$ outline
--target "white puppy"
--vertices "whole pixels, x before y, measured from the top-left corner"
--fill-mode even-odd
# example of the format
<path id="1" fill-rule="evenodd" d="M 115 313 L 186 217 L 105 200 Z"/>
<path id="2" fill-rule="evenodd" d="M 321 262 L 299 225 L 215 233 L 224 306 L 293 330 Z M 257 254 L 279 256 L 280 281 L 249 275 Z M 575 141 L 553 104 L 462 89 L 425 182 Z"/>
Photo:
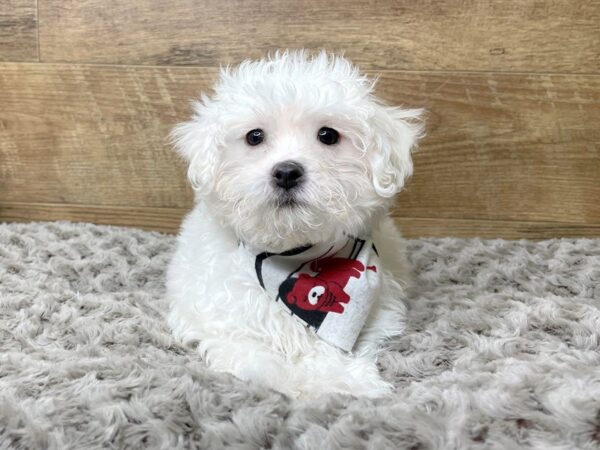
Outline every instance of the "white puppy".
<path id="1" fill-rule="evenodd" d="M 375 363 L 378 346 L 384 338 L 403 332 L 405 325 L 404 291 L 410 274 L 405 260 L 401 237 L 388 213 L 394 198 L 412 172 L 411 151 L 422 132 L 421 111 L 387 107 L 372 94 L 374 83 L 345 59 L 323 53 L 313 56 L 301 51 L 279 53 L 263 61 L 246 61 L 234 70 L 224 69 L 212 96 L 204 95 L 195 105 L 195 117 L 173 130 L 176 149 L 189 165 L 188 176 L 196 192 L 195 206 L 184 222 L 166 280 L 171 307 L 169 322 L 176 337 L 186 344 L 195 344 L 210 368 L 231 373 L 242 379 L 259 382 L 292 396 L 315 396 L 327 392 L 343 392 L 358 395 L 378 396 L 388 392 L 391 386 L 380 377 Z M 301 264 L 282 279 L 276 278 L 299 260 Z"/>

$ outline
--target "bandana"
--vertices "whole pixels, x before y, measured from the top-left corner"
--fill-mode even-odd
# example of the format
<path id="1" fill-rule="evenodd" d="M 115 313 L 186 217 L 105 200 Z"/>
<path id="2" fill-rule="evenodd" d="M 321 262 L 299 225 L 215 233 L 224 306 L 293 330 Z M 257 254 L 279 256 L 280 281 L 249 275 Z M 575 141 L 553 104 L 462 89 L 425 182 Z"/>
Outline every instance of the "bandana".
<path id="1" fill-rule="evenodd" d="M 259 283 L 268 294 L 289 313 L 306 326 L 314 330 L 318 336 L 328 343 L 346 351 L 351 351 L 365 323 L 373 303 L 378 294 L 380 286 L 380 264 L 376 249 L 371 241 L 357 238 L 348 238 L 345 242 L 335 245 L 311 245 L 290 250 L 280 253 L 263 252 L 255 255 L 255 270 Z"/>

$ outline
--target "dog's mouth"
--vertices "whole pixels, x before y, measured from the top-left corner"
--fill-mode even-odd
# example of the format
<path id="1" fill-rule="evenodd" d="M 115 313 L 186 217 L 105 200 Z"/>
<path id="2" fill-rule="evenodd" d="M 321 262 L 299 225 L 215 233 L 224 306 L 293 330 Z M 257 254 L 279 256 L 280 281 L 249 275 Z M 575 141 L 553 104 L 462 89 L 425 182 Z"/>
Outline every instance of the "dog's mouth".
<path id="1" fill-rule="evenodd" d="M 277 209 L 293 209 L 302 206 L 303 202 L 297 198 L 297 195 L 290 193 L 285 193 L 280 195 L 276 198 L 274 202 Z"/>

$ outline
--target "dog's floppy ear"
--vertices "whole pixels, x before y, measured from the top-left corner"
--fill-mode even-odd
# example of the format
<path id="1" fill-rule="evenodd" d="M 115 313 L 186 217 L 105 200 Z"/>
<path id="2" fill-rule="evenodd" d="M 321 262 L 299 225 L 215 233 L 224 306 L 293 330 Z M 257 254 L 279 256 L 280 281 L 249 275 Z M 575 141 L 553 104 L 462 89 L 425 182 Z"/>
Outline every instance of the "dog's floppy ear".
<path id="1" fill-rule="evenodd" d="M 176 151 L 188 164 L 187 176 L 194 190 L 206 193 L 212 189 L 217 163 L 217 126 L 211 119 L 202 102 L 198 102 L 193 105 L 195 113 L 191 120 L 180 124 L 173 129 L 170 136 Z"/>
<path id="2" fill-rule="evenodd" d="M 405 182 L 412 174 L 413 166 L 411 156 L 411 150 L 416 146 L 418 139 L 423 136 L 424 128 L 422 117 L 423 109 L 404 109 L 377 104 L 375 108 L 375 113 L 371 119 L 373 146 L 370 156 L 370 161 L 372 169 L 373 183 L 377 193 L 383 197 L 392 197 L 402 189 Z"/>

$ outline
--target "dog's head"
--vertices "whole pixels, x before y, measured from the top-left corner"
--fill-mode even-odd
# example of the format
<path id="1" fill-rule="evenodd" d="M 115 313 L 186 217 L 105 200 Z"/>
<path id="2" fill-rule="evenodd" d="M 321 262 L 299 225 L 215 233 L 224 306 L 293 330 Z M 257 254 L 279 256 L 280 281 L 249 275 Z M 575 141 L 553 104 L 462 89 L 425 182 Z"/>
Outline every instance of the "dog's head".
<path id="1" fill-rule="evenodd" d="M 284 52 L 257 62 L 246 61 L 234 70 L 224 69 L 212 96 L 204 95 L 195 105 L 195 114 L 191 121 L 181 124 L 172 132 L 176 148 L 189 164 L 188 176 L 198 195 L 226 226 L 230 226 L 240 239 L 256 247 L 277 251 L 309 243 L 337 240 L 344 234 L 361 236 L 368 232 L 373 222 L 390 208 L 392 196 L 399 192 L 412 172 L 411 151 L 422 131 L 421 111 L 387 107 L 372 95 L 374 81 L 363 75 L 346 59 L 322 53 L 312 57 L 303 52 Z"/>

